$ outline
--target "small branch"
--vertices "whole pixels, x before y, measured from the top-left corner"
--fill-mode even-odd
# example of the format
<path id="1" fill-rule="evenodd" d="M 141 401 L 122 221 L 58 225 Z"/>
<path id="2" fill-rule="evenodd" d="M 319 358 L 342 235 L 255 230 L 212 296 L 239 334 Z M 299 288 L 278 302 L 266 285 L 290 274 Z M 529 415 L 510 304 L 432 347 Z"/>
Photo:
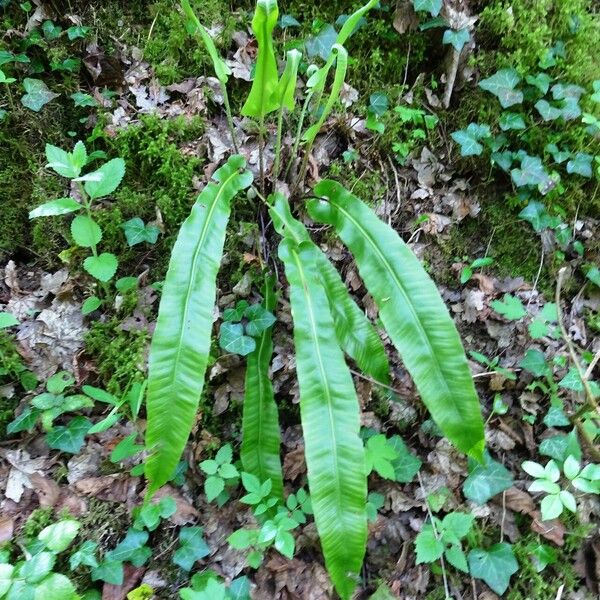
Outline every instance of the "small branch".
<path id="1" fill-rule="evenodd" d="M 446 86 L 444 91 L 443 104 L 444 108 L 448 108 L 450 103 L 451 96 L 453 91 L 458 70 L 460 55 L 461 53 L 451 46 L 452 50 L 452 61 L 449 69 L 447 75 L 447 79 Z"/>

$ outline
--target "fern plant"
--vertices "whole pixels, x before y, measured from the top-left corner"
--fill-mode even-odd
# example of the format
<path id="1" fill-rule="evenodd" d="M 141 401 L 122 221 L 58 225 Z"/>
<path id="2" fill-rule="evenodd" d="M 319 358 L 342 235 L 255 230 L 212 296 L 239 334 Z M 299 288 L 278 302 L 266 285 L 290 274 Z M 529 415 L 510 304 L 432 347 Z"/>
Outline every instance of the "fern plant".
<path id="1" fill-rule="evenodd" d="M 381 339 L 372 324 L 352 299 L 336 269 L 310 237 L 303 223 L 293 216 L 288 197 L 277 191 L 280 174 L 297 205 L 304 194 L 304 176 L 312 145 L 338 101 L 348 62 L 344 45 L 365 14 L 379 1 L 371 0 L 346 20 L 324 66 L 310 65 L 291 148 L 282 148 L 282 125 L 296 110 L 296 86 L 301 58 L 298 50 L 288 51 L 286 64 L 279 77 L 272 34 L 279 13 L 276 0 L 258 0 L 252 24 L 259 48 L 253 85 L 241 114 L 257 121 L 260 150 L 260 179 L 257 188 L 241 154 L 231 156 L 201 193 L 180 231 L 171 256 L 149 358 L 146 446 L 150 452 L 145 469 L 151 495 L 172 477 L 189 436 L 200 401 L 210 349 L 217 276 L 232 201 L 238 193 L 249 188 L 265 205 L 280 238 L 278 256 L 284 266 L 291 301 L 302 426 L 312 506 L 327 568 L 339 596 L 350 599 L 358 581 L 367 540 L 367 474 L 364 448 L 359 435 L 359 403 L 345 355 L 349 356 L 367 376 L 385 385 L 389 383 L 389 366 Z M 415 382 L 422 399 L 443 434 L 462 452 L 481 460 L 484 444 L 484 430 L 477 396 L 458 332 L 432 280 L 400 237 L 363 202 L 334 181 L 320 181 L 305 207 L 315 221 L 332 226 L 354 256 L 359 272 L 378 307 L 382 323 Z M 283 497 L 278 414 L 268 370 L 272 352 L 272 325 L 261 332 L 254 350 L 248 355 L 241 455 L 244 470 L 262 481 L 271 480 L 273 495 Z M 205 43 L 222 87 L 234 149 L 238 147 L 225 87 L 230 71 L 186 0 L 181 3 L 190 28 Z M 269 177 L 264 162 L 264 149 L 270 138 L 265 125 L 270 114 L 276 113 L 275 163 Z M 273 311 L 276 304 L 275 277 L 265 274 L 264 309 Z M 285 153 L 288 161 L 285 170 L 280 168 Z M 300 146 L 305 154 L 297 162 Z"/>

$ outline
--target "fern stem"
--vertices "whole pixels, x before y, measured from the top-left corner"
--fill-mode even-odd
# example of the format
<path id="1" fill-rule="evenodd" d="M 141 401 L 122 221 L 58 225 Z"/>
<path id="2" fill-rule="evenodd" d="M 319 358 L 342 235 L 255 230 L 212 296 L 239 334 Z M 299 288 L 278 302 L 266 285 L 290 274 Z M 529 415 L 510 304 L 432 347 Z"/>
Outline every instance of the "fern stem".
<path id="1" fill-rule="evenodd" d="M 288 176 L 295 157 L 297 154 L 300 142 L 301 135 L 309 104 L 313 96 L 313 92 L 309 92 L 306 98 L 302 108 L 298 125 L 292 150 L 288 163 L 284 177 L 284 181 Z"/>
<path id="2" fill-rule="evenodd" d="M 283 120 L 283 112 L 284 108 L 283 105 L 280 108 L 278 115 L 277 128 L 277 134 L 275 152 L 275 160 L 273 172 L 273 180 L 274 184 L 277 182 L 279 174 L 281 153 L 282 132 Z"/>
<path id="3" fill-rule="evenodd" d="M 239 147 L 236 139 L 233 120 L 231 108 L 227 91 L 225 84 L 222 82 L 220 82 L 221 89 L 224 101 L 226 112 L 228 125 L 235 153 L 239 155 Z"/>

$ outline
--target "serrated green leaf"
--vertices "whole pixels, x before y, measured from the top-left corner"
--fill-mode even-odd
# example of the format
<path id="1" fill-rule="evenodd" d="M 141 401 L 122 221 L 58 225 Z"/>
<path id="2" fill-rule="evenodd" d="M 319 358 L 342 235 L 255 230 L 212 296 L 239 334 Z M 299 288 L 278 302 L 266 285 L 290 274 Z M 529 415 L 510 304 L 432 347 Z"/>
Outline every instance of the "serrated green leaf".
<path id="1" fill-rule="evenodd" d="M 125 163 L 123 159 L 119 158 L 115 158 L 106 163 L 90 175 L 93 175 L 98 180 L 86 180 L 84 186 L 86 193 L 93 199 L 104 197 L 114 192 L 121 182 L 125 173 Z"/>
<path id="2" fill-rule="evenodd" d="M 498 300 L 491 301 L 491 307 L 498 313 L 502 315 L 509 320 L 518 320 L 527 315 L 527 313 L 520 299 L 517 297 L 510 294 L 505 294 L 502 301 Z"/>
<path id="3" fill-rule="evenodd" d="M 377 218 L 371 209 L 336 182 L 325 180 L 315 187 L 315 194 L 325 200 L 311 200 L 308 204 L 309 215 L 319 222 L 331 224 L 354 255 L 360 274 L 379 307 L 381 320 L 414 380 L 424 402 L 438 425 L 451 442 L 459 449 L 479 459 L 484 447 L 483 426 L 478 399 L 459 336 L 435 285 L 412 252 L 392 229 Z"/>
<path id="4" fill-rule="evenodd" d="M 66 519 L 53 524 L 45 528 L 38 534 L 37 539 L 44 543 L 45 547 L 56 553 L 61 553 L 70 545 L 77 535 L 80 528 L 80 523 L 73 519 Z"/>
<path id="5" fill-rule="evenodd" d="M 84 260 L 84 268 L 90 275 L 103 282 L 109 281 L 116 273 L 118 266 L 118 261 L 115 255 L 111 253 L 103 253 L 97 256 L 90 256 Z"/>
<path id="6" fill-rule="evenodd" d="M 71 224 L 71 234 L 76 244 L 82 247 L 92 248 L 102 240 L 102 232 L 98 224 L 93 219 L 86 215 L 78 215 L 73 220 Z"/>
<path id="7" fill-rule="evenodd" d="M 527 350 L 525 357 L 519 362 L 519 366 L 533 374 L 536 377 L 541 377 L 545 375 L 549 372 L 549 368 L 546 362 L 544 353 L 536 349 L 530 349 Z"/>
<path id="8" fill-rule="evenodd" d="M 433 528 L 430 524 L 426 524 L 421 531 L 417 535 L 415 539 L 416 559 L 416 564 L 429 563 L 436 561 L 442 556 L 444 549 L 444 545 L 435 535 Z"/>
<path id="9" fill-rule="evenodd" d="M 152 453 L 146 463 L 146 475 L 150 482 L 150 493 L 154 492 L 173 475 L 191 430 L 202 391 L 210 349 L 213 307 L 216 295 L 216 277 L 224 245 L 225 229 L 230 213 L 229 203 L 237 193 L 252 183 L 252 173 L 243 170 L 246 162 L 242 156 L 232 156 L 214 175 L 215 182 L 209 183 L 199 196 L 190 215 L 183 224 L 172 252 L 169 267 L 163 288 L 158 319 L 150 350 L 147 401 L 148 422 L 146 433 L 146 446 Z"/>
<path id="10" fill-rule="evenodd" d="M 29 216 L 30 219 L 41 217 L 67 214 L 78 210 L 82 208 L 81 204 L 71 198 L 61 198 L 59 199 L 47 202 L 30 211 Z"/>

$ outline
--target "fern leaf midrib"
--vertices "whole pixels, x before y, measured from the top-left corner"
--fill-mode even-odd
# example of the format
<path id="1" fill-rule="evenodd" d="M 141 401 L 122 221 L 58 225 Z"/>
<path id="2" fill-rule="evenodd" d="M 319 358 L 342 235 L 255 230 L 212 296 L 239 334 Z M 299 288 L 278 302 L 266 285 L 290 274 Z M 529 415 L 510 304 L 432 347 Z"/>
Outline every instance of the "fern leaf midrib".
<path id="1" fill-rule="evenodd" d="M 421 320 L 415 311 L 401 282 L 398 278 L 392 266 L 385 256 L 379 249 L 369 234 L 351 214 L 337 203 L 335 205 L 362 233 L 383 263 L 387 266 L 389 271 L 400 289 L 406 304 L 411 312 L 411 313 L 420 326 L 420 337 L 426 341 L 430 356 L 434 357 L 434 361 L 437 377 L 443 384 L 447 396 L 451 398 L 451 392 L 438 360 L 432 344 L 425 327 L 423 325 Z M 460 412 L 452 402 L 455 411 L 460 417 Z"/>
<path id="2" fill-rule="evenodd" d="M 204 244 L 205 239 L 208 232 L 208 226 L 223 194 L 228 183 L 239 174 L 235 171 L 223 182 L 221 182 L 215 198 L 209 209 L 208 213 L 204 221 L 200 236 L 194 252 L 191 269 L 191 275 L 186 291 L 183 317 L 181 321 L 182 325 L 179 332 L 177 347 L 177 352 L 169 381 L 169 385 L 173 385 L 176 379 L 176 374 L 178 371 L 182 348 L 182 341 L 184 334 L 189 308 L 189 301 L 194 282 L 194 276 L 196 269 L 196 265 L 200 251 Z"/>
<path id="3" fill-rule="evenodd" d="M 339 458 L 337 450 L 337 440 L 334 425 L 334 418 L 332 410 L 332 405 L 331 392 L 327 382 L 327 378 L 320 350 L 319 345 L 315 343 L 315 348 L 321 376 L 321 381 L 324 382 L 323 389 L 326 395 L 328 412 L 330 424 L 332 453 L 334 457 L 335 480 L 336 494 L 336 503 L 338 515 L 343 515 L 341 499 L 342 494 L 339 483 L 340 480 L 339 475 L 340 470 L 339 465 Z M 292 251 L 298 270 L 302 278 L 304 294 L 307 305 L 313 340 L 318 339 L 316 324 L 313 308 L 312 300 L 306 283 L 306 277 L 301 260 L 297 252 Z"/>
<path id="4" fill-rule="evenodd" d="M 262 401 L 264 397 L 264 390 L 263 379 L 260 373 L 260 365 L 262 365 L 262 354 L 265 348 L 266 336 L 264 333 L 261 337 L 257 354 L 258 378 L 258 382 L 259 400 L 258 404 L 259 408 L 258 413 L 258 446 L 259 450 L 258 455 L 258 470 L 261 475 L 267 471 L 266 467 L 264 465 L 262 448 L 265 446 L 262 441 L 263 429 L 263 414 L 264 402 Z"/>

